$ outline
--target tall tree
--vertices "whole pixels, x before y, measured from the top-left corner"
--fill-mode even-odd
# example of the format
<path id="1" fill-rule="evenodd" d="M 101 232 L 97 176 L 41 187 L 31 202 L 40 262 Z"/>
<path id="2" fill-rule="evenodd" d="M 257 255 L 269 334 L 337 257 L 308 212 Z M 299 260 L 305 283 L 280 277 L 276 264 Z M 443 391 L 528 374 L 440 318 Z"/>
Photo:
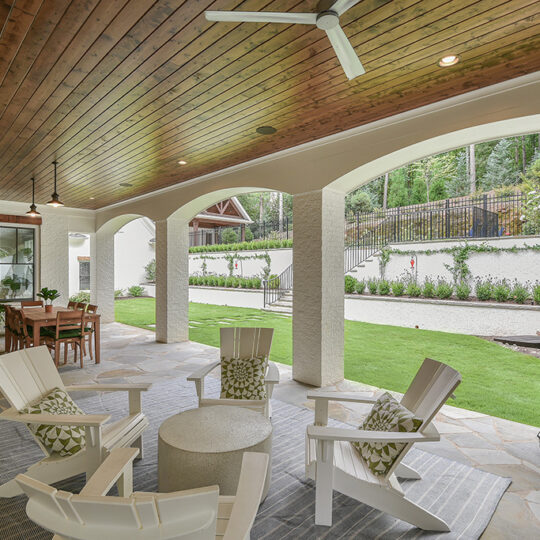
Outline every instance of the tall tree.
<path id="1" fill-rule="evenodd" d="M 476 192 L 476 165 L 475 148 L 475 144 L 470 144 L 468 150 L 468 158 L 469 156 L 468 162 L 469 168 L 468 173 L 470 189 L 470 193 L 473 194 Z"/>
<path id="2" fill-rule="evenodd" d="M 387 171 L 385 174 L 384 181 L 383 202 L 383 209 L 385 210 L 387 209 L 388 197 L 388 195 L 389 173 Z"/>
<path id="3" fill-rule="evenodd" d="M 280 233 L 284 232 L 283 231 L 283 193 L 279 191 L 278 196 L 278 208 L 279 206 L 278 213 L 278 228 Z"/>

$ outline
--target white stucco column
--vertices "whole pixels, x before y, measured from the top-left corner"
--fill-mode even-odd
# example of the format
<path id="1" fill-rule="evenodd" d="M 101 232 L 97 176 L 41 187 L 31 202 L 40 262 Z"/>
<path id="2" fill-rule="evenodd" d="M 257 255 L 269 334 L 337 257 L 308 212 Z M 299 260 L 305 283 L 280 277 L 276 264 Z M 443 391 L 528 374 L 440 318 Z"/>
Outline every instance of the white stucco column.
<path id="1" fill-rule="evenodd" d="M 156 341 L 167 343 L 186 341 L 189 339 L 188 319 L 189 297 L 189 229 L 188 224 L 185 220 L 168 218 L 170 219 L 155 222 L 156 230 Z"/>
<path id="2" fill-rule="evenodd" d="M 112 227 L 103 227 L 90 237 L 91 277 L 91 303 L 98 305 L 98 310 L 101 315 L 101 322 L 104 323 L 114 322 L 115 318 L 114 307 L 114 233 Z"/>
<path id="3" fill-rule="evenodd" d="M 326 189 L 295 195 L 293 199 L 294 229 L 293 270 L 294 275 L 293 326 L 293 379 L 316 386 L 325 386 L 342 380 L 344 376 L 344 234 L 343 226 L 344 212 L 344 194 Z"/>
<path id="4" fill-rule="evenodd" d="M 59 305 L 67 305 L 69 294 L 69 230 L 68 219 L 63 215 L 55 215 L 48 213 L 44 216 L 40 230 L 40 266 L 39 271 L 40 275 L 36 282 L 36 293 L 41 288 L 46 287 L 50 289 L 57 289 L 61 296 L 53 303 Z"/>

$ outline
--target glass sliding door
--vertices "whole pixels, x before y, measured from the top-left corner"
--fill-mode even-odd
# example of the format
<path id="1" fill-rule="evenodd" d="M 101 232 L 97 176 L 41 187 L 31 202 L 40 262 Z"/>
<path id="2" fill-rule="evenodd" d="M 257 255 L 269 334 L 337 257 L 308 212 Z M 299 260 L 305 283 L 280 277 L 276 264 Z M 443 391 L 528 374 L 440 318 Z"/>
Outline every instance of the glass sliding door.
<path id="1" fill-rule="evenodd" d="M 22 300 L 34 298 L 34 274 L 35 232 L 33 228 L 12 227 L 0 226 L 0 300 Z"/>

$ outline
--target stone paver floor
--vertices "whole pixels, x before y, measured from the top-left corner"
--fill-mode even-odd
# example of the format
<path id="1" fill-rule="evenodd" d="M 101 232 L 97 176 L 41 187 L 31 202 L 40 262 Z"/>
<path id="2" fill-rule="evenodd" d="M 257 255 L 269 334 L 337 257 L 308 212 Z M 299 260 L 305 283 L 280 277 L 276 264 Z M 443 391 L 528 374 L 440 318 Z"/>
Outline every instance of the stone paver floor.
<path id="1" fill-rule="evenodd" d="M 502 499 L 484 535 L 483 539 L 540 538 L 540 450 L 537 437 L 538 428 L 446 405 L 436 419 L 436 424 L 441 434 L 441 442 L 421 444 L 421 449 L 503 476 L 512 477 L 512 483 Z M 59 368 L 65 384 L 81 384 L 97 382 L 153 382 L 168 378 L 184 378 L 202 365 L 219 359 L 219 349 L 194 342 L 167 344 L 156 343 L 153 332 L 115 323 L 103 325 L 102 336 L 102 362 L 98 366 L 88 359 L 83 370 L 72 364 Z M 313 403 L 306 399 L 306 393 L 312 388 L 292 380 L 292 367 L 280 364 L 281 383 L 275 388 L 274 397 L 296 405 L 313 408 Z M 357 426 L 369 409 L 369 405 L 331 403 L 330 415 L 334 418 Z M 371 397 L 379 392 L 378 388 L 347 380 L 339 384 L 325 389 L 360 393 Z M 0 408 L 6 405 L 1 399 Z"/>

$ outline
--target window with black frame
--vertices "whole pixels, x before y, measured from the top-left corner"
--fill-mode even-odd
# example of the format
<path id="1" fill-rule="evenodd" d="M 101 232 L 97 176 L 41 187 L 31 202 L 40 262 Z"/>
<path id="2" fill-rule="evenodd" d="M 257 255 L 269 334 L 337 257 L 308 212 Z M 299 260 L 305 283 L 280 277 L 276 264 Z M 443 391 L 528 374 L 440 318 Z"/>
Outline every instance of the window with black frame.
<path id="1" fill-rule="evenodd" d="M 34 299 L 34 250 L 35 246 L 34 239 L 34 229 L 29 228 L 0 226 L 0 300 L 19 300 Z"/>
<path id="2" fill-rule="evenodd" d="M 90 289 L 90 260 L 83 260 L 79 259 L 79 288 L 81 291 Z"/>

